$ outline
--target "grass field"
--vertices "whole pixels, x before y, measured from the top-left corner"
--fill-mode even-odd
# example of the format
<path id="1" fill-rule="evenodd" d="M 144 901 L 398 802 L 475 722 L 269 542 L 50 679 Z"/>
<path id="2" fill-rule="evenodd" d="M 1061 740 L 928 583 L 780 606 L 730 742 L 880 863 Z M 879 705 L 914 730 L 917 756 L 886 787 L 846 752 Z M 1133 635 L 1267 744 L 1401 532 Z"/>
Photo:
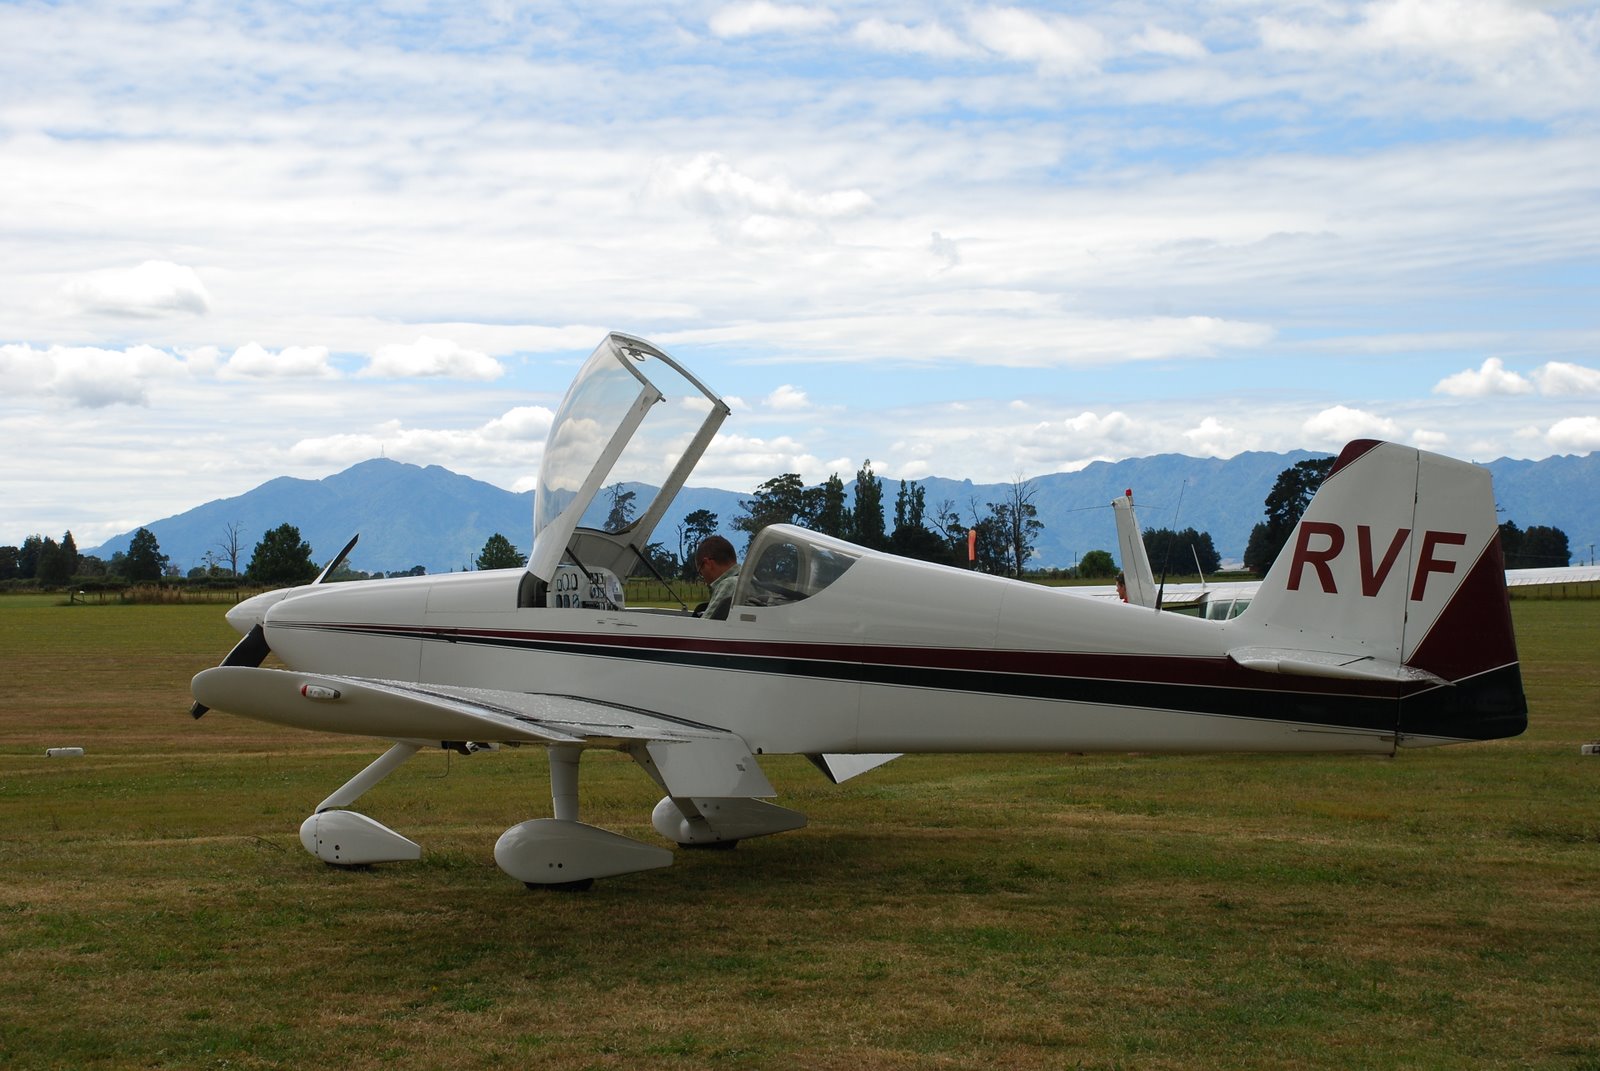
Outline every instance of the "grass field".
<path id="1" fill-rule="evenodd" d="M 216 606 L 63 606 L 48 598 L 0 598 L 0 1067 L 21 1069 L 142 1067 L 536 1068 L 1600 1068 L 1600 759 L 1579 755 L 1579 742 L 1600 737 L 1600 602 L 1515 603 L 1533 726 L 1518 740 L 1402 754 L 1401 758 L 1054 756 L 912 757 L 836 787 L 800 759 L 763 760 L 785 803 L 809 814 L 811 826 L 722 853 L 682 853 L 673 868 L 603 881 L 585 895 L 530 892 L 495 868 L 490 850 L 501 829 L 550 808 L 542 753 L 419 757 L 362 799 L 362 809 L 423 844 L 423 862 L 351 872 L 328 869 L 300 849 L 295 830 L 313 806 L 382 749 L 382 744 L 284 731 L 215 713 L 197 724 L 186 715 L 188 677 L 218 660 L 235 639 Z M 625 758 L 585 759 L 585 819 L 649 841 L 654 785 Z M 84 758 L 45 759 L 47 746 L 83 745 Z"/>

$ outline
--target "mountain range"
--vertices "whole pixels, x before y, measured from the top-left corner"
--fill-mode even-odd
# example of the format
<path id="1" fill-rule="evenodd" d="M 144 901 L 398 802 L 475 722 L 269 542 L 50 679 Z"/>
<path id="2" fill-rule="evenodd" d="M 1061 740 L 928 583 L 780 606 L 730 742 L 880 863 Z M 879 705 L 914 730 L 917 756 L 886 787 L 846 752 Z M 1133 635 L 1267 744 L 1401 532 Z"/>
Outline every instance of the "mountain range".
<path id="1" fill-rule="evenodd" d="M 440 468 L 374 458 L 317 481 L 280 476 L 234 498 L 217 500 L 146 525 L 172 563 L 186 571 L 210 553 L 217 556 L 231 526 L 239 532 L 242 570 L 261 535 L 287 521 L 312 545 L 314 559 L 325 563 L 354 532 L 362 535 L 350 565 L 366 572 L 394 572 L 421 566 L 431 573 L 469 569 L 491 533 L 502 533 L 525 554 L 530 549 L 533 492 L 516 493 Z M 1032 478 L 1033 502 L 1045 527 L 1036 541 L 1035 567 L 1070 566 L 1090 549 L 1116 549 L 1110 500 L 1133 488 L 1141 526 L 1208 531 L 1225 563 L 1241 560 L 1252 526 L 1263 518 L 1263 501 L 1280 471 L 1318 453 L 1294 451 L 1285 453 L 1246 452 L 1224 460 L 1169 454 L 1088 465 L 1082 470 Z M 1567 533 L 1574 556 L 1589 557 L 1592 542 L 1600 542 L 1600 452 L 1527 461 L 1504 458 L 1488 464 L 1502 518 L 1522 526 L 1553 525 Z M 653 539 L 677 551 L 676 527 L 689 512 L 704 508 L 718 514 L 725 535 L 749 494 L 710 488 L 684 488 L 657 529 Z M 968 521 L 1005 497 L 1010 485 L 933 477 L 921 480 L 930 517 L 948 502 Z M 132 531 L 83 552 L 106 558 L 127 548 Z M 883 497 L 890 524 L 898 481 L 884 480 Z M 583 523 L 599 527 L 606 507 L 597 504 Z M 631 486 L 645 502 L 650 489 Z"/>

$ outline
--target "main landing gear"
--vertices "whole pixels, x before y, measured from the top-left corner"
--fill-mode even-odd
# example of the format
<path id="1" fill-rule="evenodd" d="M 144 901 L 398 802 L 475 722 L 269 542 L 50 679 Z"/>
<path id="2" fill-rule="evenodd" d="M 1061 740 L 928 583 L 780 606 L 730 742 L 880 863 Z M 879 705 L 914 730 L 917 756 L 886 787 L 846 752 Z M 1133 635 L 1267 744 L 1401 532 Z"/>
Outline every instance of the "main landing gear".
<path id="1" fill-rule="evenodd" d="M 570 746 L 551 746 L 549 754 L 553 818 L 525 821 L 505 831 L 495 845 L 494 858 L 502 870 L 531 887 L 569 888 L 591 884 L 594 879 L 667 866 L 673 862 L 673 853 L 578 821 L 578 768 L 582 749 Z"/>
<path id="2" fill-rule="evenodd" d="M 558 745 L 549 748 L 553 817 L 525 821 L 506 830 L 495 843 L 494 861 L 506 873 L 531 888 L 586 890 L 595 879 L 669 866 L 674 858 L 672 850 L 632 839 L 579 821 L 578 772 L 582 747 Z M 416 843 L 363 814 L 348 809 L 352 803 L 422 749 L 422 743 L 399 742 L 326 799 L 300 827 L 301 841 L 308 851 L 331 866 L 348 867 L 419 859 L 422 850 Z M 669 794 L 655 806 L 651 821 L 658 834 L 684 848 L 732 848 L 739 840 L 801 828 L 807 823 L 804 814 L 752 798 L 674 796 L 644 745 L 627 751 Z"/>

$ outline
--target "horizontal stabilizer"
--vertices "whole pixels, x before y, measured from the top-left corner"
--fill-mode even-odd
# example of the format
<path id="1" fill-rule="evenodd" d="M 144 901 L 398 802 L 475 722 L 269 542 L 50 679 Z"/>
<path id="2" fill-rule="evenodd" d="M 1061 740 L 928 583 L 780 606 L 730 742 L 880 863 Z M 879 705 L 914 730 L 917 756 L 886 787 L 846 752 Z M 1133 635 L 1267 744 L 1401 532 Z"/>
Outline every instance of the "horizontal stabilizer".
<path id="1" fill-rule="evenodd" d="M 1228 657 L 1241 667 L 1267 673 L 1336 679 L 1382 681 L 1396 683 L 1423 683 L 1446 686 L 1450 682 L 1426 670 L 1372 657 L 1338 653 L 1266 647 L 1242 647 L 1229 650 Z"/>

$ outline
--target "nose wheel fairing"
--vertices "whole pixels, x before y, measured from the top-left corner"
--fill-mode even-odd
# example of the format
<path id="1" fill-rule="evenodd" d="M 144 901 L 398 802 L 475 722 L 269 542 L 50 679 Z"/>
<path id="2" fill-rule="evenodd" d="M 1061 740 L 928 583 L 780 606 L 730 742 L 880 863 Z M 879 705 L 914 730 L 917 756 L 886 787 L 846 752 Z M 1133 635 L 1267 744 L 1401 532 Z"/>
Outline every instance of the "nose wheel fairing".
<path id="1" fill-rule="evenodd" d="M 302 844 L 309 852 L 329 865 L 345 867 L 362 866 L 383 862 L 413 861 L 421 858 L 421 847 L 414 842 L 363 814 L 345 809 L 313 813 L 302 824 L 299 831 Z"/>

